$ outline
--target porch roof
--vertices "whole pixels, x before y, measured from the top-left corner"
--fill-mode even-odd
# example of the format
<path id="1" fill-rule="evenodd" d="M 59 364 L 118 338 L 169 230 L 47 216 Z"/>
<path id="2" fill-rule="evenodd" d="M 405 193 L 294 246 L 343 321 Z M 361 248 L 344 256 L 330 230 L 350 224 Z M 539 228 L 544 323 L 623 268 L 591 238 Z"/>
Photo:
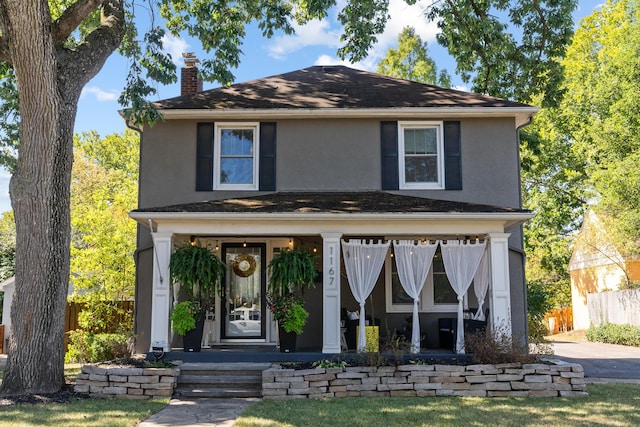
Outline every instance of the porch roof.
<path id="1" fill-rule="evenodd" d="M 292 221 L 303 220 L 383 220 L 387 221 L 400 220 L 445 220 L 449 221 L 474 220 L 501 222 L 505 229 L 521 224 L 532 216 L 531 212 L 523 209 L 435 199 L 395 194 L 381 191 L 369 192 L 276 192 L 241 198 L 233 198 L 137 209 L 131 212 L 130 216 L 146 226 L 151 219 L 156 222 L 215 219 L 220 220 L 231 219 L 235 221 L 284 220 Z"/>
<path id="2" fill-rule="evenodd" d="M 529 213 L 529 210 L 463 202 L 442 200 L 411 196 L 401 195 L 380 191 L 369 192 L 276 192 L 241 198 L 234 198 L 138 209 L 132 212 L 219 213 L 330 213 L 335 214 L 382 213 Z"/>

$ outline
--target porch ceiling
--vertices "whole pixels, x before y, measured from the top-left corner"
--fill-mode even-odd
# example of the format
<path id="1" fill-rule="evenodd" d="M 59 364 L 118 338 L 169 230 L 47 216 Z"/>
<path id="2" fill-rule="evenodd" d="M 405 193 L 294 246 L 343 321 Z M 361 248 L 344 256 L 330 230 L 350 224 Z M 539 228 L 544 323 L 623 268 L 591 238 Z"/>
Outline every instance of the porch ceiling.
<path id="1" fill-rule="evenodd" d="M 503 232 L 510 228 L 521 224 L 533 216 L 531 212 L 521 209 L 407 196 L 378 191 L 374 192 L 331 192 L 301 193 L 289 192 L 271 193 L 250 197 L 209 201 L 134 210 L 128 215 L 148 228 L 152 223 L 157 232 L 214 234 L 223 235 L 282 235 L 301 234 L 312 235 L 335 232 L 346 234 L 405 234 L 414 235 L 427 233 L 456 234 L 471 234 L 491 232 Z"/>

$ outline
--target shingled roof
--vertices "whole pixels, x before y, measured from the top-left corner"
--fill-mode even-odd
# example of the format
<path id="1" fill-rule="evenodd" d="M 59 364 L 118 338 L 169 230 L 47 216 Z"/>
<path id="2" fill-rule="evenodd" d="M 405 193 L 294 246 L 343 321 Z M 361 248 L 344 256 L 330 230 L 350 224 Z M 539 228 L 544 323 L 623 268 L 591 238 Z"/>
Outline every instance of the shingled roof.
<path id="1" fill-rule="evenodd" d="M 532 109 L 528 105 L 488 96 L 434 86 L 391 77 L 341 66 L 314 66 L 295 71 L 255 80 L 159 101 L 153 104 L 160 110 L 186 110 L 190 109 L 221 110 L 254 109 L 260 110 L 271 109 L 366 109 L 411 108 L 501 108 Z"/>
<path id="2" fill-rule="evenodd" d="M 372 192 L 278 192 L 250 197 L 208 201 L 159 207 L 137 209 L 132 212 L 148 213 L 152 212 L 163 213 L 256 213 L 260 214 L 289 213 L 377 214 L 390 213 L 498 213 L 528 213 L 529 211 L 521 209 L 433 199 L 400 195 L 379 191 Z"/>

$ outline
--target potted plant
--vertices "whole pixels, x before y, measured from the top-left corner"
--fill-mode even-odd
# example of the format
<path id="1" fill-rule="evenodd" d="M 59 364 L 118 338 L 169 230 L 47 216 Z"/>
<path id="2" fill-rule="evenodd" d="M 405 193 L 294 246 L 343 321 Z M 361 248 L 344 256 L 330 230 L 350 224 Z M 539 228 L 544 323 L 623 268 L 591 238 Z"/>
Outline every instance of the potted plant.
<path id="1" fill-rule="evenodd" d="M 209 248 L 200 246 L 199 241 L 194 244 L 186 242 L 171 255 L 169 266 L 172 283 L 179 283 L 181 292 L 186 294 L 186 300 L 176 305 L 171 314 L 171 318 L 175 332 L 183 336 L 183 343 L 184 351 L 200 351 L 204 322 L 204 316 L 206 309 L 212 306 L 216 295 L 220 289 L 220 280 L 225 271 L 226 266 Z"/>
<path id="2" fill-rule="evenodd" d="M 269 264 L 269 271 L 270 275 L 268 285 L 269 289 L 268 300 L 270 309 L 275 319 L 278 323 L 281 352 L 295 352 L 296 335 L 301 333 L 308 317 L 308 313 L 304 308 L 302 297 L 306 288 L 312 287 L 318 272 L 315 265 L 316 255 L 303 248 L 297 248 L 282 251 L 274 257 Z"/>

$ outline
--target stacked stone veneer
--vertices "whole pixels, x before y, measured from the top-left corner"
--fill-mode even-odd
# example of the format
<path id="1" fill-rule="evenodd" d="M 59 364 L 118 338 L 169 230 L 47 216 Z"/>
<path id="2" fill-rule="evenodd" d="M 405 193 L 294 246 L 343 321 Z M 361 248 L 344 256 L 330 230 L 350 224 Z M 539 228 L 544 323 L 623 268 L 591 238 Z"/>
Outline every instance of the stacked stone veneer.
<path id="1" fill-rule="evenodd" d="M 77 376 L 74 391 L 78 393 L 87 393 L 93 397 L 112 397 L 134 399 L 147 399 L 171 396 L 176 386 L 179 369 L 161 368 L 105 367 L 86 365 L 81 368 L 81 373 Z"/>
<path id="2" fill-rule="evenodd" d="M 283 369 L 277 365 L 263 372 L 263 397 L 275 399 L 280 398 L 301 398 L 363 396 L 464 396 L 491 397 L 549 397 L 562 396 L 566 397 L 587 396 L 583 367 L 578 364 L 555 363 L 551 364 L 536 363 L 532 364 L 509 363 L 496 365 L 480 364 L 464 366 L 446 365 L 411 365 L 372 367 L 355 367 L 299 370 Z"/>

